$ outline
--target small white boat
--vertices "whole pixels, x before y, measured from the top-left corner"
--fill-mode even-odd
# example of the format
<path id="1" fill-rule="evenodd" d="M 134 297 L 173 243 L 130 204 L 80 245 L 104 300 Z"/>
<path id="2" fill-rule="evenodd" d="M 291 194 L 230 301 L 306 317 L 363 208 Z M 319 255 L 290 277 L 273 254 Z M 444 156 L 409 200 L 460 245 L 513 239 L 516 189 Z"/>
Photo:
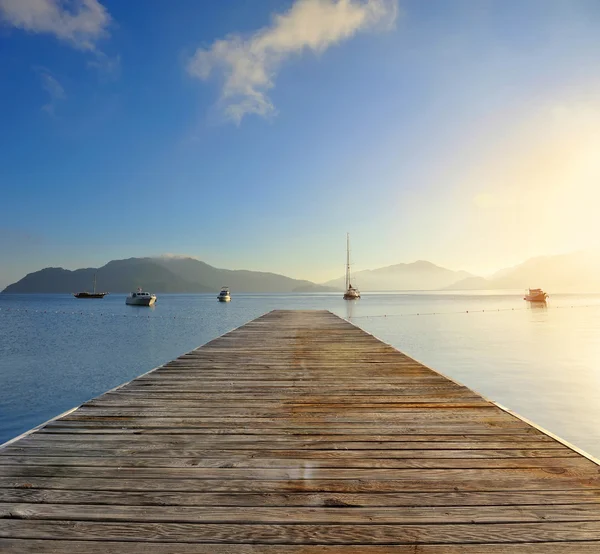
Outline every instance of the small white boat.
<path id="1" fill-rule="evenodd" d="M 157 299 L 156 295 L 151 293 L 145 292 L 140 288 L 138 288 L 137 292 L 132 292 L 126 299 L 126 304 L 130 305 L 147 306 L 151 306 L 155 303 Z"/>
<path id="2" fill-rule="evenodd" d="M 220 302 L 229 302 L 231 299 L 230 292 L 228 288 L 229 287 L 223 287 L 217 297 Z"/>
<path id="3" fill-rule="evenodd" d="M 350 253 L 349 238 L 349 234 L 347 234 L 347 262 L 346 267 L 345 292 L 343 298 L 346 300 L 356 300 L 361 298 L 359 290 L 352 286 L 350 279 Z"/>
<path id="4" fill-rule="evenodd" d="M 545 303 L 547 298 L 548 298 L 548 294 L 541 289 L 538 288 L 534 289 L 528 289 L 528 294 L 524 295 L 524 300 L 531 302 L 536 302 Z"/>

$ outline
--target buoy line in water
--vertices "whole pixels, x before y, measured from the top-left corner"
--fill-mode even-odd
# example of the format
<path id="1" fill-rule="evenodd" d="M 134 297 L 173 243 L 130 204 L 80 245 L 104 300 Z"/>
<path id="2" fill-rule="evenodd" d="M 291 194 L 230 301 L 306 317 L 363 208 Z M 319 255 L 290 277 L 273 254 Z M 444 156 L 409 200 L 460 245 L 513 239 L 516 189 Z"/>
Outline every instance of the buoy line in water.
<path id="1" fill-rule="evenodd" d="M 522 307 L 463 310 L 443 312 L 419 312 L 395 314 L 380 314 L 368 315 L 346 316 L 346 320 L 403 317 L 432 316 L 452 315 L 480 313 L 492 313 L 518 311 L 533 310 L 545 311 L 555 309 L 598 308 L 600 304 L 594 304 L 590 305 L 541 306 L 534 308 L 528 306 Z M 93 312 L 69 310 L 47 310 L 20 308 L 5 307 L 0 309 L 0 314 L 21 313 L 52 315 L 71 315 L 95 317 L 112 318 L 154 319 L 175 320 L 201 320 L 202 316 L 186 316 L 176 315 L 170 316 L 159 314 L 149 314 L 145 315 L 133 314 L 124 314 L 104 312 Z"/>
<path id="2" fill-rule="evenodd" d="M 360 319 L 381 318 L 403 317 L 420 316 L 445 315 L 470 314 L 475 313 L 492 313 L 529 310 L 534 311 L 538 310 L 541 312 L 551 309 L 567 309 L 600 307 L 600 304 L 594 304 L 590 305 L 580 305 L 548 306 L 540 306 L 535 308 L 529 307 L 504 308 L 490 309 L 466 310 L 443 312 L 419 312 L 399 314 L 382 314 L 368 315 L 348 316 L 348 320 Z"/>
<path id="3" fill-rule="evenodd" d="M 91 312 L 60 310 L 46 310 L 19 308 L 8 308 L 0 308 L 0 313 L 7 314 L 13 312 L 35 314 L 40 314 L 53 315 L 51 314 L 86 316 L 91 316 L 111 318 L 120 318 L 151 319 L 166 319 L 170 320 L 174 319 L 197 320 L 202 319 L 198 316 L 196 317 L 188 316 L 169 316 L 153 314 L 151 315 L 144 315 L 124 314 L 101 312 Z"/>

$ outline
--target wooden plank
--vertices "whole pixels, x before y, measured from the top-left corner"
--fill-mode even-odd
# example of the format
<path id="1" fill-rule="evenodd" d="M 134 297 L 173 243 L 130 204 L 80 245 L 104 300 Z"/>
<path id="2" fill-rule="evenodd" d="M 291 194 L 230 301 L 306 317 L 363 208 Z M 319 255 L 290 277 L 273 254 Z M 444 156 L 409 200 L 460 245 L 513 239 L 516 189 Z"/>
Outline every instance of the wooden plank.
<path id="1" fill-rule="evenodd" d="M 374 544 L 410 544 L 427 543 L 462 544 L 487 542 L 498 543 L 511 543 L 545 541 L 588 541 L 597 540 L 600 533 L 600 521 L 473 524 L 449 524 L 403 525 L 370 523 L 365 525 L 347 524 L 240 524 L 146 523 L 96 522 L 78 521 L 76 526 L 70 520 L 58 521 L 6 519 L 0 529 L 0 537 L 73 540 L 123 540 L 145 542 L 189 542 L 239 544 L 248 543 L 277 544 L 334 544 L 339 545 Z"/>
<path id="2" fill-rule="evenodd" d="M 290 507 L 303 506 L 316 508 L 359 507 L 406 507 L 451 506 L 556 505 L 571 505 L 575 503 L 600 503 L 600 489 L 586 489 L 538 491 L 534 494 L 529 491 L 489 491 L 403 492 L 371 494 L 367 493 L 311 493 L 297 492 L 293 494 L 260 492 L 256 493 L 202 493 L 183 491 L 113 491 L 20 488 L 0 488 L 0 502 L 93 505 L 99 504 L 143 506 L 255 506 Z"/>
<path id="3" fill-rule="evenodd" d="M 441 396 L 397 396 L 391 399 L 375 397 L 370 400 L 363 400 L 356 398 L 350 403 L 339 400 L 322 399 L 319 403 L 304 402 L 300 399 L 291 400 L 223 398 L 217 399 L 213 397 L 196 399 L 184 398 L 178 398 L 175 402 L 163 395 L 145 396 L 136 395 L 130 396 L 114 393 L 107 394 L 86 404 L 81 408 L 92 407 L 112 407 L 167 409 L 171 406 L 175 409 L 206 408 L 218 413 L 230 409 L 289 409 L 297 412 L 332 411 L 343 409 L 351 406 L 352 410 L 357 409 L 369 409 L 375 412 L 382 410 L 399 409 L 405 410 L 413 408 L 421 410 L 430 408 L 443 409 L 459 409 L 490 408 L 490 404 L 480 398 L 451 395 Z"/>
<path id="4" fill-rule="evenodd" d="M 462 471 L 460 479 L 455 473 L 451 475 L 433 475 L 429 478 L 368 481 L 356 479 L 313 479 L 311 470 L 307 470 L 303 478 L 293 480 L 205 479 L 193 479 L 171 478 L 150 479 L 134 478 L 96 479 L 92 481 L 88 478 L 56 478 L 31 476 L 25 477 L 0 477 L 0 488 L 30 488 L 76 490 L 121 491 L 153 491 L 220 492 L 232 493 L 241 492 L 279 492 L 283 493 L 312 492 L 350 493 L 357 492 L 374 494 L 392 492 L 500 491 L 515 490 L 541 491 L 557 490 L 600 489 L 600 478 L 596 477 L 584 478 L 555 478 L 549 474 L 535 478 L 530 474 L 502 478 L 498 473 L 484 477 L 476 478 L 472 475 L 465 475 L 469 470 Z"/>
<path id="5" fill-rule="evenodd" d="M 84 426 L 75 424 L 52 424 L 40 430 L 40 434 L 56 434 L 79 435 L 83 434 L 102 435 L 112 434 L 121 436 L 130 433 L 142 432 L 146 435 L 226 435 L 233 436 L 250 435 L 273 436 L 297 436 L 323 435 L 318 425 L 309 425 L 298 422 L 294 424 L 282 424 L 266 423 L 233 429 L 228 426 L 217 426 L 189 421 L 187 425 L 179 427 L 175 433 L 168 424 L 158 424 L 151 422 L 147 424 L 123 422 L 109 425 L 99 425 L 88 422 Z M 378 433 L 374 437 L 389 436 L 391 440 L 406 440 L 411 436 L 461 436 L 461 430 L 471 436 L 482 435 L 500 435 L 504 437 L 521 437 L 514 440 L 523 440 L 523 435 L 533 440 L 539 439 L 534 430 L 510 423 L 506 424 L 469 423 L 465 422 L 461 425 L 451 424 L 433 424 L 420 426 L 392 425 L 383 428 L 379 425 L 355 425 L 346 424 L 341 427 L 331 426 L 327 431 L 327 436 L 340 436 L 348 438 L 354 433 L 357 440 L 361 440 L 373 433 Z"/>
<path id="6" fill-rule="evenodd" d="M 600 521 L 600 513 L 597 504 L 590 503 L 549 506 L 485 506 L 465 507 L 447 506 L 441 507 L 429 506 L 360 508 L 356 507 L 294 507 L 293 511 L 286 507 L 237 507 L 236 511 L 228 507 L 212 506 L 208 507 L 172 506 L 124 506 L 82 505 L 33 503 L 1 503 L 0 508 L 0 519 L 98 521 L 162 523 L 281 524 L 352 524 L 363 525 L 375 522 L 379 525 L 386 524 L 513 523 L 540 522 Z"/>
<path id="7" fill-rule="evenodd" d="M 117 415 L 100 415 L 84 413 L 75 416 L 69 415 L 51 424 L 52 426 L 81 424 L 85 422 L 104 425 L 117 424 L 124 422 L 131 424 L 140 423 L 157 426 L 166 425 L 170 427 L 181 426 L 197 426 L 203 424 L 243 427 L 252 427 L 257 424 L 263 425 L 272 424 L 281 426 L 282 424 L 293 425 L 315 423 L 320 425 L 335 424 L 340 427 L 349 424 L 369 424 L 384 427 L 395 424 L 408 424 L 417 425 L 416 417 L 419 425 L 459 423 L 473 423 L 510 427 L 532 428 L 524 423 L 507 416 L 499 417 L 475 413 L 458 413 L 443 410 L 412 414 L 376 413 L 360 413 L 350 416 L 337 413 L 306 413 L 292 414 L 283 411 L 273 416 L 234 416 L 224 417 L 201 415 L 191 412 L 186 415 L 170 414 L 165 411 L 156 416 L 151 412 L 144 414 L 138 410 L 132 414 L 124 413 Z"/>
<path id="8" fill-rule="evenodd" d="M 70 456 L 47 456 L 43 455 L 13 456 L 0 456 L 0 466 L 31 466 L 84 467 L 153 468 L 199 467 L 204 468 L 216 467 L 243 468 L 295 468 L 302 467 L 327 468 L 404 469 L 480 469 L 484 468 L 523 469 L 547 469 L 551 471 L 572 470 L 587 471 L 587 461 L 576 456 L 563 458 L 551 452 L 547 457 L 532 456 L 526 457 L 500 458 L 495 456 L 491 458 L 421 458 L 373 459 L 339 458 L 335 459 L 303 458 L 271 458 L 242 456 L 233 452 L 227 455 L 197 458 L 190 458 L 123 456 L 80 456 L 81 452 L 72 452 Z"/>
<path id="9" fill-rule="evenodd" d="M 533 479 L 557 481 L 574 478 L 584 478 L 591 485 L 596 482 L 600 488 L 600 474 L 591 478 L 586 464 L 568 467 L 566 463 L 550 467 L 520 468 L 488 467 L 473 469 L 461 468 L 457 469 L 449 468 L 440 469 L 424 468 L 396 468 L 392 469 L 371 467 L 367 468 L 319 468 L 309 464 L 289 468 L 269 467 L 252 468 L 226 467 L 172 467 L 164 468 L 124 467 L 96 467 L 4 465 L 0 466 L 0 478 L 35 477 L 118 479 L 154 479 L 239 480 L 284 481 L 288 482 L 310 478 L 311 482 L 321 480 L 358 481 L 363 480 L 371 483 L 391 481 L 424 481 L 465 480 L 474 481 L 492 479 L 497 475 L 505 479 Z"/>
<path id="10" fill-rule="evenodd" d="M 413 545 L 375 546 L 371 545 L 347 545 L 341 546 L 311 545 L 299 545 L 233 544 L 193 544 L 178 542 L 174 549 L 173 544 L 144 542 L 97 541 L 89 540 L 81 541 L 4 539 L 0 538 L 0 551 L 15 554 L 53 554 L 67 552 L 84 552 L 90 554 L 162 554 L 175 552 L 179 554 L 339 554 L 343 552 L 347 554 L 565 554 L 597 554 L 597 541 L 589 542 L 549 542 L 506 544 L 472 544 L 452 545 L 448 544 L 436 545 L 419 544 L 417 548 Z"/>
<path id="11" fill-rule="evenodd" d="M 443 448 L 425 449 L 427 450 L 410 448 L 391 450 L 363 449 L 359 450 L 333 449 L 282 449 L 276 450 L 260 449 L 232 449 L 214 448 L 208 449 L 183 447 L 179 449 L 169 448 L 152 450 L 151 456 L 160 459 L 185 459 L 196 463 L 200 460 L 216 458 L 225 458 L 231 461 L 240 456 L 247 460 L 258 459 L 278 459 L 295 461 L 300 459 L 345 461 L 346 460 L 376 460 L 385 459 L 389 460 L 412 459 L 478 459 L 547 458 L 582 458 L 576 452 L 563 447 L 550 447 L 542 449 L 530 448 L 514 448 L 509 447 L 501 449 L 473 448 L 456 450 Z M 58 446 L 51 443 L 41 447 L 23 447 L 19 444 L 5 448 L 5 456 L 58 456 L 63 457 L 78 456 L 111 458 L 124 456 L 133 460 L 147 457 L 144 450 L 139 448 L 136 444 L 110 449 L 102 448 L 98 445 L 92 448 L 79 448 L 75 450 L 67 443 Z"/>
<path id="12" fill-rule="evenodd" d="M 324 430 L 319 434 L 297 432 L 293 429 L 280 429 L 273 433 L 256 436 L 248 436 L 243 429 L 226 429 L 221 436 L 202 436 L 203 444 L 229 443 L 241 445 L 275 445 L 275 448 L 287 445 L 299 444 L 303 448 L 318 447 L 324 444 L 336 444 L 343 448 L 358 448 L 373 447 L 372 443 L 377 443 L 381 449 L 395 448 L 407 443 L 422 442 L 427 443 L 462 443 L 473 447 L 486 444 L 508 442 L 510 446 L 528 444 L 543 448 L 545 445 L 555 447 L 556 443 L 553 439 L 540 433 L 532 433 L 520 434 L 505 430 L 497 434 L 460 433 L 461 426 L 443 434 L 434 432 L 428 433 L 426 428 L 421 429 L 417 426 L 414 433 L 403 432 L 395 434 L 373 434 L 369 432 L 339 434 L 332 430 Z M 136 434 L 136 444 L 148 444 L 154 446 L 162 444 L 173 445 L 183 445 L 187 443 L 197 443 L 197 433 L 184 429 L 174 429 L 172 434 L 148 436 L 144 431 L 128 430 L 124 425 L 121 434 L 109 435 L 95 431 L 88 434 L 39 432 L 20 441 L 21 446 L 46 444 L 50 442 L 57 444 L 67 441 L 73 444 L 103 444 L 106 449 L 130 441 L 132 436 Z"/>
<path id="13" fill-rule="evenodd" d="M 453 382 L 327 312 L 281 311 L 268 314 L 98 398 L 0 451 L 0 550 L 10 552 L 97 552 L 282 554 L 383 554 L 408 552 L 421 554 L 571 552 L 600 552 L 600 473 L 597 465 L 528 424 L 493 405 L 464 386 Z"/>
<path id="14" fill-rule="evenodd" d="M 267 419 L 289 419 L 293 409 L 295 418 L 316 419 L 338 422 L 376 421 L 381 422 L 414 422 L 417 417 L 420 422 L 435 419 L 442 419 L 448 421 L 458 421 L 476 419 L 482 419 L 486 421 L 514 421 L 512 417 L 505 413 L 499 414 L 489 406 L 468 409 L 444 405 L 439 407 L 433 406 L 424 408 L 414 407 L 402 407 L 374 406 L 345 408 L 341 415 L 339 407 L 324 406 L 311 409 L 301 409 L 285 407 L 276 408 L 262 407 L 245 407 L 221 405 L 209 408 L 194 406 L 174 406 L 170 409 L 162 406 L 141 408 L 137 407 L 121 406 L 117 412 L 113 406 L 86 405 L 78 409 L 75 415 L 70 414 L 62 418 L 59 422 L 93 420 L 102 418 L 107 421 L 123 418 L 135 417 L 154 418 L 175 418 L 192 417 L 225 423 L 230 422 L 245 423 L 244 419 L 262 420 Z"/>

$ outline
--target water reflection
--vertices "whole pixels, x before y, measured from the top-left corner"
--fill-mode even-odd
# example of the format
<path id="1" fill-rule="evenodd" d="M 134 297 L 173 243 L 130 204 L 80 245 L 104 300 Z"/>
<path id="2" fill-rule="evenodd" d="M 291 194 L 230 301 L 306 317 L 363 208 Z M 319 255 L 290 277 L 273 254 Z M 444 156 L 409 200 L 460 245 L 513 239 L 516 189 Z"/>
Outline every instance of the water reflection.
<path id="1" fill-rule="evenodd" d="M 536 311 L 547 311 L 548 307 L 546 302 L 527 302 L 529 309 Z"/>
<path id="2" fill-rule="evenodd" d="M 346 300 L 345 302 L 346 312 L 345 316 L 348 321 L 352 321 L 353 316 L 355 312 L 354 308 L 355 304 L 356 301 L 350 300 Z"/>

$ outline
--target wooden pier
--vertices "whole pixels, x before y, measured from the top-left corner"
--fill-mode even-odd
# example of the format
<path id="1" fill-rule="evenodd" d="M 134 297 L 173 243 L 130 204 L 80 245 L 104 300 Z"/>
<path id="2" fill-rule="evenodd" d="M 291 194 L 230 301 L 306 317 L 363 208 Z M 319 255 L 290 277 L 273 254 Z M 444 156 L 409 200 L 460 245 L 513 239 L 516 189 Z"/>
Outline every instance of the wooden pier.
<path id="1" fill-rule="evenodd" d="M 210 554 L 347 554 L 600 553 L 600 466 L 466 388 L 429 369 L 349 323 L 326 311 L 275 311 L 261 317 L 165 365 L 91 401 L 0 450 L 0 552 L 4 553 L 139 554 L 189 553 Z"/>

